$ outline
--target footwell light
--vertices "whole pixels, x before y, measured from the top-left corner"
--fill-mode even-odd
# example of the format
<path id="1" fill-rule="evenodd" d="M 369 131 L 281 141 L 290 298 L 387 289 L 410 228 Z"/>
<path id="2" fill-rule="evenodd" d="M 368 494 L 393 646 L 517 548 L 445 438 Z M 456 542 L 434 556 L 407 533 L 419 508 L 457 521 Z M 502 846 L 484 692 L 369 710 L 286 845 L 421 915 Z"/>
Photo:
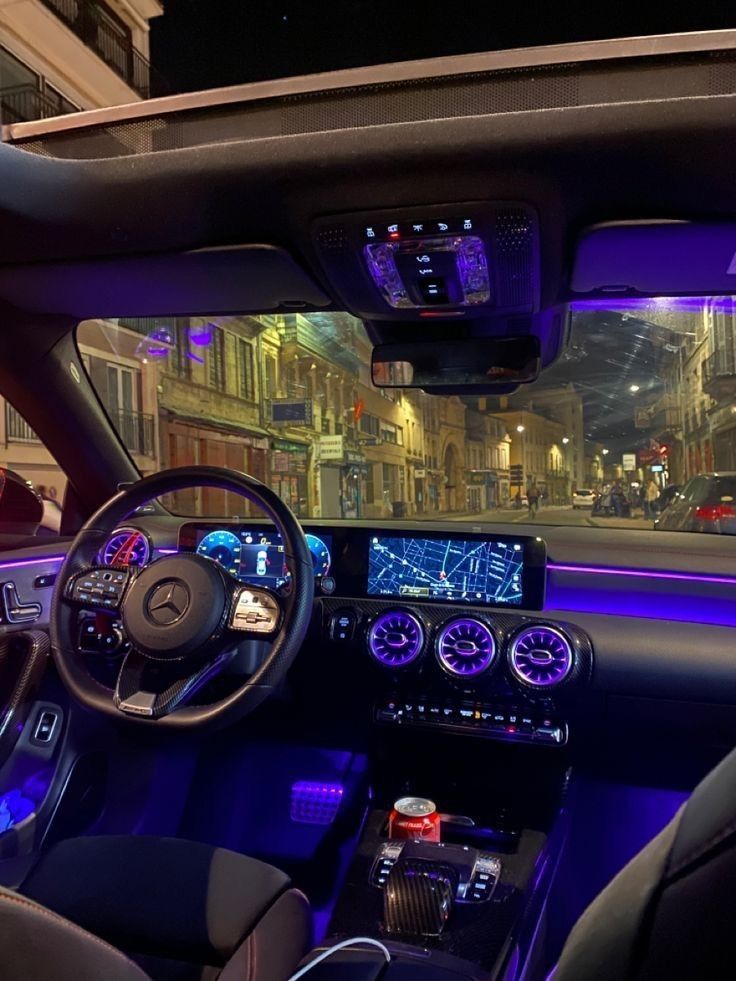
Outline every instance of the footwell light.
<path id="1" fill-rule="evenodd" d="M 344 794 L 344 787 L 340 784 L 311 781 L 297 781 L 292 785 L 291 792 L 290 815 L 292 822 L 301 824 L 328 825 L 334 822 Z"/>
<path id="2" fill-rule="evenodd" d="M 32 814 L 35 808 L 34 802 L 23 796 L 20 790 L 15 789 L 0 795 L 0 835 Z"/>

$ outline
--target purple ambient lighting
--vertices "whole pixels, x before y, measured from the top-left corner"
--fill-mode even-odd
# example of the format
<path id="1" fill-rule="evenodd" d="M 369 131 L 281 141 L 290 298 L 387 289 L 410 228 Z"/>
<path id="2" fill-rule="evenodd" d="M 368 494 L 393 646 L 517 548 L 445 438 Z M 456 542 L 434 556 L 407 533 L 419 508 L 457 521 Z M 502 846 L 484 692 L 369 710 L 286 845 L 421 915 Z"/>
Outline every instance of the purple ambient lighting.
<path id="1" fill-rule="evenodd" d="M 66 556 L 62 555 L 57 555 L 33 559 L 5 561 L 0 561 L 0 568 L 5 569 L 9 569 L 18 568 L 41 564 L 47 564 L 51 562 L 63 562 Z"/>
<path id="2" fill-rule="evenodd" d="M 208 323 L 197 329 L 190 329 L 189 333 L 189 337 L 192 343 L 200 347 L 206 347 L 212 342 L 214 329 L 212 323 Z"/>
<path id="3" fill-rule="evenodd" d="M 560 684 L 567 676 L 573 667 L 574 657 L 572 647 L 568 639 L 557 629 L 547 626 L 525 628 L 515 637 L 509 652 L 509 666 L 514 677 L 524 685 L 534 688 L 549 688 Z"/>
<path id="4" fill-rule="evenodd" d="M 400 610 L 391 610 L 379 615 L 371 626 L 368 636 L 368 647 L 371 654 L 379 663 L 387 667 L 396 668 L 403 667 L 411 663 L 420 653 L 424 645 L 424 631 L 418 619 L 410 613 Z"/>
<path id="5" fill-rule="evenodd" d="M 461 618 L 452 620 L 445 624 L 437 636 L 436 645 L 436 652 L 439 663 L 447 672 L 455 676 L 470 677 L 477 675 L 486 670 L 494 660 L 496 652 L 495 640 L 488 626 L 481 621 L 474 618 Z"/>
<path id="6" fill-rule="evenodd" d="M 340 784 L 311 781 L 296 781 L 291 788 L 290 815 L 291 821 L 295 823 L 319 825 L 323 826 L 332 824 L 338 812 L 344 793 L 344 787 Z"/>
<path id="7" fill-rule="evenodd" d="M 700 574 L 639 570 L 610 567 L 550 563 L 548 567 L 549 571 L 580 573 L 611 576 L 618 576 L 635 577 L 649 579 L 677 580 L 682 581 L 731 585 L 736 586 L 736 577 L 716 576 L 705 574 Z"/>
<path id="8" fill-rule="evenodd" d="M 603 310 L 613 312 L 651 314 L 664 311 L 683 312 L 689 313 L 702 311 L 706 305 L 714 309 L 724 309 L 731 310 L 733 298 L 729 296 L 713 297 L 672 296 L 656 297 L 632 297 L 626 298 L 612 294 L 607 298 L 584 299 L 572 301 L 570 305 L 571 312 L 584 312 L 588 310 Z"/>

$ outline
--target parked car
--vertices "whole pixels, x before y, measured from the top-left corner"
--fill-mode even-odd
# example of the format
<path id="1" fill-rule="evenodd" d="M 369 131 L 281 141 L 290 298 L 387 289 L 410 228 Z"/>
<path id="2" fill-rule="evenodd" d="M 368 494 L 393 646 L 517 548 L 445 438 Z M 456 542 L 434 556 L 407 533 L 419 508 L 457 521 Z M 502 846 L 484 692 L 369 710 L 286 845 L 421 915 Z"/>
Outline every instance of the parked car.
<path id="1" fill-rule="evenodd" d="M 655 521 L 654 528 L 660 530 L 699 532 L 715 534 L 736 535 L 736 472 L 720 472 L 696 475 L 687 483 Z"/>
<path id="2" fill-rule="evenodd" d="M 597 497 L 596 493 L 591 489 L 578 488 L 572 495 L 572 505 L 573 509 L 593 508 Z"/>
<path id="3" fill-rule="evenodd" d="M 670 484 L 662 490 L 659 497 L 654 503 L 654 508 L 658 514 L 661 514 L 666 508 L 670 506 L 677 497 L 683 485 L 675 484 Z"/>

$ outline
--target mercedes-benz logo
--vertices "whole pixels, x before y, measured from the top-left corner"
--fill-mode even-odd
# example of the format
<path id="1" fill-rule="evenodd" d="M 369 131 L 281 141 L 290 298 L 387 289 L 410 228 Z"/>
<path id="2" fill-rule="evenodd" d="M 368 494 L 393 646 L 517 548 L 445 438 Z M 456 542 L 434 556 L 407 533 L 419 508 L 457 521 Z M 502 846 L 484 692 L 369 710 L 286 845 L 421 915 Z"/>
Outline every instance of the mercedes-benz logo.
<path id="1" fill-rule="evenodd" d="M 147 606 L 148 613 L 153 622 L 159 625 L 166 626 L 171 625 L 181 619 L 187 611 L 190 601 L 189 591 L 184 584 L 170 581 L 159 584 L 153 591 L 149 598 Z"/>

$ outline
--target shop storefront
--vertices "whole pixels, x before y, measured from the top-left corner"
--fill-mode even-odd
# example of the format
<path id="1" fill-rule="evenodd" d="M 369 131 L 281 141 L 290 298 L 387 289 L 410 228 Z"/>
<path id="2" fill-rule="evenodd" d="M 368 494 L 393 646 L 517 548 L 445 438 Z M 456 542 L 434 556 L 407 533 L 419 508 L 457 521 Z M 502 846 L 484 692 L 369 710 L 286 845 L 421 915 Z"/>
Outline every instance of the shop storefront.
<path id="1" fill-rule="evenodd" d="M 298 517 L 309 517 L 308 475 L 309 463 L 309 444 L 280 439 L 273 439 L 271 443 L 269 484 Z"/>
<path id="2" fill-rule="evenodd" d="M 205 426 L 171 418 L 165 412 L 161 417 L 162 456 L 168 467 L 209 465 L 245 472 L 262 481 L 267 479 L 266 466 L 268 455 L 268 439 L 257 432 L 224 424 Z M 171 508 L 182 514 L 220 516 L 229 514 L 254 515 L 260 513 L 256 507 L 238 497 L 213 488 L 193 488 L 172 494 Z"/>

